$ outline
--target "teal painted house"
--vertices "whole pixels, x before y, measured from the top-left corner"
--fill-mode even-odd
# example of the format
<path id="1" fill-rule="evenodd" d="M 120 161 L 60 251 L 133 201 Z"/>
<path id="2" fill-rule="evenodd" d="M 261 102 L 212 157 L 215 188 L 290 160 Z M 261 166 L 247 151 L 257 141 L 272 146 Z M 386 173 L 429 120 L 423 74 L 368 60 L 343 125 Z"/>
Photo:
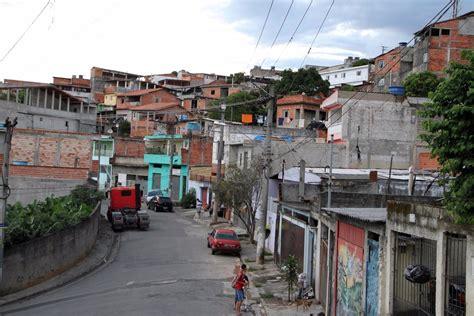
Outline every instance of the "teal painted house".
<path id="1" fill-rule="evenodd" d="M 164 135 L 145 136 L 145 153 L 144 160 L 148 165 L 148 191 L 155 189 L 160 189 L 167 196 L 169 197 L 171 153 L 173 153 L 173 167 L 171 180 L 172 182 L 172 200 L 177 201 L 181 199 L 186 190 L 188 170 L 188 166 L 182 162 L 182 149 L 188 147 L 188 140 L 178 134 L 174 135 L 162 134 Z M 171 148 L 173 143 L 173 148 Z"/>

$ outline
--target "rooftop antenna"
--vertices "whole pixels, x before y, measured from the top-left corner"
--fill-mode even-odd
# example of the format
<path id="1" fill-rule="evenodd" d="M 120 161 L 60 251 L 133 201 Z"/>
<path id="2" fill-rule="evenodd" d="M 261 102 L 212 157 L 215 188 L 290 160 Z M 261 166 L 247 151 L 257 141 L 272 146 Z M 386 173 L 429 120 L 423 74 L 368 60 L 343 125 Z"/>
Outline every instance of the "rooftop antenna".
<path id="1" fill-rule="evenodd" d="M 382 46 L 384 45 L 381 46 L 382 50 L 382 53 L 383 55 L 388 48 L 388 46 Z"/>

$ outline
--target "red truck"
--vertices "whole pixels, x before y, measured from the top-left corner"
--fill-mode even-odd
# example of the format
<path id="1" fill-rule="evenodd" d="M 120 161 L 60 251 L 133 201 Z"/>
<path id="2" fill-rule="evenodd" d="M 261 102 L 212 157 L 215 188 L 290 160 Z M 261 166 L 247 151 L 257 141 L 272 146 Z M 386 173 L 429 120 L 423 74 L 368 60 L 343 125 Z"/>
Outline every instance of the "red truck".
<path id="1" fill-rule="evenodd" d="M 138 183 L 134 187 L 117 187 L 111 188 L 108 194 L 110 199 L 110 203 L 107 214 L 107 218 L 111 224 L 114 231 L 122 231 L 125 227 L 129 227 L 133 226 L 143 230 L 145 230 L 149 228 L 150 221 L 149 216 L 146 210 L 141 210 L 141 202 L 142 192 Z"/>

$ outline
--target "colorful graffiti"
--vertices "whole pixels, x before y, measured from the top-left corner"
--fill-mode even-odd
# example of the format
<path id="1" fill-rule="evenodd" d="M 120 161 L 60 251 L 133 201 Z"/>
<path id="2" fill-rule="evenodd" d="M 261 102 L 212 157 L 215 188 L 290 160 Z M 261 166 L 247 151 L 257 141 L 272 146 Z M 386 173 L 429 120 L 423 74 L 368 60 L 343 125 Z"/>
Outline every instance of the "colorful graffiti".
<path id="1" fill-rule="evenodd" d="M 337 282 L 337 315 L 361 315 L 363 312 L 362 296 L 363 288 L 363 250 L 359 247 L 347 242 L 343 239 L 339 239 L 338 244 L 338 259 Z"/>

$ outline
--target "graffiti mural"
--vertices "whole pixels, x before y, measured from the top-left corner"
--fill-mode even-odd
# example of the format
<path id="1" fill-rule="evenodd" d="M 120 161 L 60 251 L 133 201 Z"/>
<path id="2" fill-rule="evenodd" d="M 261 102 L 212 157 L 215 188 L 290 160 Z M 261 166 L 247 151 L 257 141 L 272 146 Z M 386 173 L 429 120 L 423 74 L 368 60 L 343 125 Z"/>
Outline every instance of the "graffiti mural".
<path id="1" fill-rule="evenodd" d="M 363 271 L 363 252 L 362 248 L 356 246 L 342 239 L 339 239 L 338 244 L 337 289 L 337 315 L 361 315 L 362 313 Z"/>

